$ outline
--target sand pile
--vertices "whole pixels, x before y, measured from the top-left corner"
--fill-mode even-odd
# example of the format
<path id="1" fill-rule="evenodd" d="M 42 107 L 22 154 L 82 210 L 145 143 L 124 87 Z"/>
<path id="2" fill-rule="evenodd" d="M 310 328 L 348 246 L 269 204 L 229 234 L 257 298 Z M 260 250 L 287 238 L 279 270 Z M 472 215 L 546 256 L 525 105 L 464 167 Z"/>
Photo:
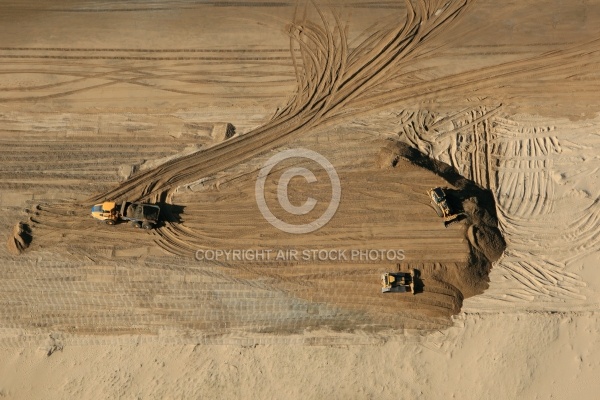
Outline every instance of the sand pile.
<path id="1" fill-rule="evenodd" d="M 15 255 L 19 255 L 28 247 L 31 242 L 32 237 L 31 235 L 31 231 L 28 225 L 19 221 L 14 227 L 12 235 L 8 237 L 7 247 L 10 253 Z"/>
<path id="2" fill-rule="evenodd" d="M 214 123 L 213 128 L 211 132 L 211 136 L 214 142 L 218 143 L 228 139 L 234 136 L 236 132 L 234 125 L 230 123 Z"/>
<path id="3" fill-rule="evenodd" d="M 476 197 L 472 197 L 462 202 L 464 212 L 468 217 L 470 225 L 467 231 L 467 238 L 474 249 L 482 253 L 489 262 L 497 261 L 501 256 L 506 246 L 506 244 L 497 226 L 497 221 L 486 209 L 479 207 L 478 201 Z"/>
<path id="4" fill-rule="evenodd" d="M 470 244 L 471 254 L 468 271 L 463 271 L 459 286 L 463 289 L 468 288 L 476 288 L 475 293 L 487 287 L 488 275 L 491 268 L 491 263 L 498 260 L 506 249 L 506 244 L 498 227 L 496 212 L 495 199 L 491 192 L 459 174 L 455 168 L 448 164 L 431 158 L 405 143 L 393 140 L 389 140 L 378 153 L 377 164 L 381 169 L 395 168 L 400 159 L 430 170 L 447 181 L 450 187 L 446 188 L 449 199 L 454 201 L 455 208 L 462 213 L 465 229 L 465 235 Z"/>

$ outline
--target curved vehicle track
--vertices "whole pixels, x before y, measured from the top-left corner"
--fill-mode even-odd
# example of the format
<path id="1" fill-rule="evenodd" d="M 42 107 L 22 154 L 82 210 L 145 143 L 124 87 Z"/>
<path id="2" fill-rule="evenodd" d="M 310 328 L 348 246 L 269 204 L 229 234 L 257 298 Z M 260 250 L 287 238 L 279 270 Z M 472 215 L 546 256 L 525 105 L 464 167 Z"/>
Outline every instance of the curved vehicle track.
<path id="1" fill-rule="evenodd" d="M 558 79 L 584 73 L 598 56 L 598 41 L 585 42 L 563 49 L 449 75 L 428 77 L 429 67 L 412 69 L 416 62 L 427 63 L 445 44 L 445 39 L 472 8 L 474 1 L 405 1 L 406 18 L 381 27 L 375 25 L 350 43 L 348 30 L 335 10 L 328 14 L 316 6 L 311 10 L 321 19 L 316 24 L 300 9 L 286 31 L 290 41 L 289 55 L 283 57 L 281 49 L 239 52 L 177 49 L 172 50 L 118 49 L 60 48 L 5 48 L 6 62 L 27 62 L 32 75 L 42 71 L 46 60 L 65 60 L 64 82 L 42 83 L 23 88 L 14 85 L 3 88 L 0 101 L 7 103 L 62 99 L 75 94 L 118 85 L 132 85 L 192 96 L 199 93 L 186 87 L 196 83 L 221 84 L 227 80 L 198 79 L 184 61 L 226 62 L 236 60 L 249 67 L 253 61 L 269 62 L 281 69 L 276 82 L 284 87 L 291 76 L 286 68 L 291 60 L 297 90 L 265 123 L 233 138 L 136 174 L 114 188 L 106 190 L 101 178 L 86 188 L 84 181 L 95 175 L 86 166 L 86 152 L 69 146 L 69 154 L 35 148 L 54 167 L 61 165 L 85 170 L 72 185 L 56 186 L 71 192 L 98 193 L 90 198 L 67 203 L 42 202 L 29 210 L 34 236 L 33 247 L 43 252 L 45 243 L 67 258 L 78 262 L 84 273 L 71 265 L 45 271 L 32 260 L 31 275 L 39 283 L 46 305 L 34 300 L 27 278 L 10 280 L 1 300 L 12 310 L 3 316 L 11 327 L 40 326 L 82 332 L 157 332 L 165 326 L 222 334 L 238 329 L 253 331 L 295 332 L 314 326 L 342 329 L 436 329 L 449 325 L 449 316 L 459 312 L 463 299 L 479 292 L 462 286 L 461 274 L 468 265 L 468 249 L 460 229 L 439 230 L 439 222 L 429 208 L 425 189 L 448 183 L 413 165 L 402 165 L 391 173 L 373 168 L 378 147 L 351 131 L 357 116 L 394 106 L 410 108 L 426 100 L 439 99 L 446 106 L 458 97 L 476 98 L 513 82 L 552 75 Z M 327 157 L 342 164 L 341 170 L 353 190 L 351 198 L 361 200 L 340 210 L 339 217 L 324 229 L 322 235 L 306 239 L 304 246 L 350 247 L 357 241 L 388 247 L 412 236 L 411 250 L 416 262 L 402 264 L 306 265 L 200 264 L 191 258 L 197 248 L 232 247 L 243 238 L 248 245 L 297 245 L 292 238 L 280 236 L 259 217 L 254 206 L 252 176 L 267 152 L 284 146 L 313 143 L 315 132 L 332 143 L 321 146 Z M 166 207 L 166 224 L 150 234 L 132 235 L 131 231 L 90 224 L 88 206 L 106 199 L 151 201 L 184 206 L 180 222 Z M 381 296 L 377 275 L 385 270 L 419 268 L 423 274 L 424 292 L 417 296 Z M 538 187 L 550 197 L 553 188 L 538 176 L 534 188 L 526 188 L 505 207 L 519 214 L 545 214 L 552 206 L 543 199 L 532 206 L 528 201 Z M 550 274 L 530 264 L 516 270 L 532 290 L 542 291 L 530 274 L 551 283 L 558 281 L 559 268 Z M 475 110 L 469 123 L 446 136 L 477 128 L 506 107 L 498 103 L 484 112 Z M 520 146 L 529 146 L 538 158 L 553 151 L 553 136 L 524 139 Z M 126 160 L 132 153 L 107 146 L 98 156 L 107 163 L 111 158 Z M 16 172 L 27 171 L 26 159 L 6 148 L 5 160 L 18 166 Z M 500 177 L 502 186 L 514 187 L 524 177 L 508 170 Z M 39 182 L 16 184 L 5 173 L 0 184 L 26 192 Z M 588 226 L 598 218 L 597 207 L 591 206 L 595 214 L 574 221 L 592 235 L 597 231 Z M 399 213 L 384 214 L 400 205 L 413 207 L 414 221 Z M 493 181 L 474 166 L 469 177 L 481 184 Z M 206 178 L 212 186 L 204 191 L 187 193 L 188 189 Z M 145 151 L 145 159 L 152 159 L 153 144 L 142 143 L 132 152 Z M 499 218 L 509 231 L 516 222 L 501 210 Z M 343 167 L 349 160 L 365 167 L 362 174 Z M 69 173 L 49 170 L 45 179 L 64 179 Z M 234 210 L 257 225 L 226 218 Z M 257 90 L 256 99 L 262 95 L 259 82 L 242 83 Z M 152 69 L 144 62 L 166 61 L 162 68 Z M 500 146 L 493 153 L 517 154 L 513 149 Z M 360 207 L 382 216 L 370 221 Z M 28 317 L 21 317 L 31 303 L 38 308 Z M 339 141 L 324 129 L 344 131 Z M 87 317 L 82 314 L 87 302 L 96 313 Z M 235 77 L 237 72 L 224 65 L 224 76 Z M 110 58 L 116 64 L 108 68 L 101 61 Z M 369 208 L 374 197 L 383 205 Z M 431 242 L 443 252 L 432 253 Z M 388 204 L 383 199 L 387 196 L 396 200 Z M 31 166 L 32 172 L 45 167 Z M 235 98 L 236 92 L 222 96 Z M 88 242 L 95 241 L 94 252 Z"/>

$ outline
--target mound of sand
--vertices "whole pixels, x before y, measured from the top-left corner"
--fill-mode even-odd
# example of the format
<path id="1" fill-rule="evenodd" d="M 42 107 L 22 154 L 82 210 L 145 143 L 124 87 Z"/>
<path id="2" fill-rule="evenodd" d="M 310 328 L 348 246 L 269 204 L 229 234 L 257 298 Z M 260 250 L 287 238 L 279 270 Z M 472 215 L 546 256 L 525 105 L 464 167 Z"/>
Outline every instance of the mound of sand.
<path id="1" fill-rule="evenodd" d="M 503 252 L 505 247 L 505 243 L 498 229 L 496 228 L 483 225 L 471 225 L 468 229 L 467 233 L 470 244 L 476 249 L 484 254 L 485 257 L 490 261 L 495 261 L 499 259 Z"/>
<path id="2" fill-rule="evenodd" d="M 456 169 L 450 165 L 434 159 L 405 143 L 390 139 L 381 149 L 377 158 L 377 164 L 379 168 L 384 169 L 395 168 L 399 161 L 403 160 L 429 170 L 446 180 L 453 188 L 446 188 L 450 200 L 451 195 L 455 208 L 461 208 L 464 215 L 465 235 L 469 241 L 471 249 L 471 255 L 468 270 L 463 272 L 459 280 L 461 289 L 477 287 L 476 293 L 485 288 L 492 262 L 497 261 L 503 253 L 506 247 L 506 243 L 498 227 L 495 200 L 491 191 L 460 175 Z M 448 277 L 439 277 L 443 280 L 452 280 Z"/>
<path id="3" fill-rule="evenodd" d="M 21 254 L 28 247 L 31 242 L 32 237 L 31 235 L 31 231 L 28 225 L 22 222 L 18 222 L 14 227 L 12 235 L 8 237 L 7 247 L 10 253 L 16 255 Z"/>
<path id="4" fill-rule="evenodd" d="M 486 209 L 479 207 L 477 198 L 470 198 L 462 202 L 464 213 L 468 216 L 470 225 L 467 230 L 467 237 L 472 247 L 483 254 L 488 261 L 492 262 L 496 261 L 500 258 L 506 247 L 506 243 L 500 231 L 497 227 L 497 220 Z"/>

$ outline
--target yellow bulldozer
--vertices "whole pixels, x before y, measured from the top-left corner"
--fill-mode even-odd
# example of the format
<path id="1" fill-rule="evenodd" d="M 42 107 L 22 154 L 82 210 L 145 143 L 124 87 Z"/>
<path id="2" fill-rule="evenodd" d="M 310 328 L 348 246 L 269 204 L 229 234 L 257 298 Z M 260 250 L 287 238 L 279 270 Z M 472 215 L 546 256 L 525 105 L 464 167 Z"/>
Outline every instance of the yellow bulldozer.
<path id="1" fill-rule="evenodd" d="M 453 222 L 457 221 L 464 218 L 464 213 L 460 212 L 455 209 L 449 204 L 446 192 L 444 189 L 445 188 L 437 187 L 427 191 L 431 200 L 430 204 L 434 209 L 439 217 L 443 218 L 444 226 L 447 227 Z"/>
<path id="2" fill-rule="evenodd" d="M 381 275 L 382 287 L 382 293 L 397 292 L 403 293 L 407 292 L 411 293 L 416 294 L 415 289 L 415 282 L 416 272 L 412 268 L 410 273 L 404 272 L 387 272 Z"/>

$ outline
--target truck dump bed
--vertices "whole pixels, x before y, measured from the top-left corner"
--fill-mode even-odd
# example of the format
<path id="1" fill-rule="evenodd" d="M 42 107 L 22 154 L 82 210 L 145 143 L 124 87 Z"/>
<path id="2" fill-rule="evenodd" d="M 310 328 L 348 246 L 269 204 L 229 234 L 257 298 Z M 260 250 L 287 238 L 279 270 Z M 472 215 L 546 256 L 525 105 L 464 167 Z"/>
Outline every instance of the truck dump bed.
<path id="1" fill-rule="evenodd" d="M 124 212 L 122 213 L 122 217 L 127 219 L 145 221 L 149 221 L 156 222 L 159 218 L 160 208 L 155 205 L 136 203 L 126 203 L 126 207 L 124 207 Z"/>

